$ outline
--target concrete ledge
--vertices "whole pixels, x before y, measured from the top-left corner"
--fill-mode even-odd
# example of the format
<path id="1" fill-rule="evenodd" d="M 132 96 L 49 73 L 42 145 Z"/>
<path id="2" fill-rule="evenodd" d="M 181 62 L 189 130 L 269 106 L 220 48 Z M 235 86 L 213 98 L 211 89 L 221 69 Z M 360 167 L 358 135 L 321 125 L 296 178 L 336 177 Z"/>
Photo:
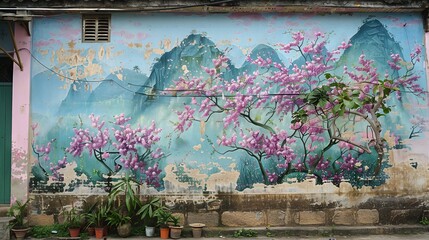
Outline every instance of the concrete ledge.
<path id="1" fill-rule="evenodd" d="M 385 225 L 381 226 L 329 226 L 331 227 L 323 226 L 320 227 L 316 226 L 307 226 L 285 227 L 273 227 L 269 228 L 263 227 L 205 227 L 203 231 L 203 238 L 231 238 L 235 231 L 242 229 L 250 229 L 258 233 L 258 238 L 263 238 L 270 235 L 270 239 L 285 237 L 315 237 L 319 240 L 319 237 L 334 237 L 343 236 L 352 238 L 353 236 L 388 235 L 404 235 L 404 239 L 410 239 L 405 236 L 412 234 L 416 234 L 427 233 L 429 229 L 429 226 L 417 225 Z M 181 238 L 192 238 L 192 232 L 190 226 L 185 226 L 182 232 Z M 80 239 L 78 238 L 64 238 L 52 237 L 47 239 L 53 240 L 66 239 Z M 108 239 L 121 239 L 116 236 L 108 236 Z M 135 236 L 134 237 L 130 237 L 127 239 L 141 239 L 141 236 Z M 160 239 L 155 237 L 152 239 Z"/>
<path id="2" fill-rule="evenodd" d="M 0 217 L 0 223 L 7 223 L 7 224 L 13 219 L 15 218 L 12 217 Z"/>
<path id="3" fill-rule="evenodd" d="M 0 240 L 8 240 L 10 239 L 10 235 L 9 226 L 8 228 L 9 222 L 14 218 L 8 217 L 0 217 Z"/>
<path id="4" fill-rule="evenodd" d="M 9 206 L 6 206 L 0 205 L 0 217 L 6 217 L 7 215 L 8 209 L 9 211 Z"/>
<path id="5" fill-rule="evenodd" d="M 232 236 L 238 229 L 250 229 L 258 232 L 258 236 L 267 236 L 268 231 L 270 235 L 278 237 L 293 236 L 346 236 L 361 235 L 406 234 L 413 234 L 425 232 L 429 231 L 429 226 L 419 225 L 385 225 L 381 226 L 308 226 L 278 227 L 272 227 L 268 228 L 264 227 L 236 227 L 232 228 L 228 227 L 208 227 L 204 228 L 203 233 L 205 237 L 217 237 L 221 236 L 225 237 Z M 184 231 L 184 237 L 188 237 L 192 236 L 191 230 L 187 227 Z"/>

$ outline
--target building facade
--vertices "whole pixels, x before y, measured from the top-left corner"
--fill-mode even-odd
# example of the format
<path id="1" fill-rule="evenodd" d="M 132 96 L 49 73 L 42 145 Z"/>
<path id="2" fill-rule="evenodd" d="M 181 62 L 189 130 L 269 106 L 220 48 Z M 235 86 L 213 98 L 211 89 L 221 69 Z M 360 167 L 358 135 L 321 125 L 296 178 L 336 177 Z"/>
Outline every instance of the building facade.
<path id="1" fill-rule="evenodd" d="M 11 16 L 15 22 L 11 40 L 5 40 L 4 52 L 14 52 L 13 76 L 2 85 L 2 116 L 12 116 L 0 122 L 12 137 L 4 142 L 2 203 L 31 198 L 33 224 L 54 222 L 59 204 L 68 205 L 103 199 L 116 180 L 127 174 L 140 181 L 140 195 L 159 195 L 186 223 L 203 222 L 210 226 L 369 225 L 386 224 L 418 223 L 427 210 L 429 155 L 427 144 L 428 103 L 427 98 L 427 5 L 422 1 L 393 4 L 368 2 L 350 3 L 318 1 L 312 4 L 297 4 L 287 1 L 251 2 L 225 1 L 220 2 L 168 4 L 126 2 L 122 7 L 113 1 L 100 4 L 70 1 L 34 2 L 21 6 L 18 2 L 3 8 L 3 20 L 9 24 Z M 331 105 L 352 104 L 337 109 L 345 109 L 337 120 L 322 118 L 324 113 L 307 110 L 305 118 L 295 116 L 305 93 L 310 94 L 326 83 L 345 82 L 345 87 L 358 80 L 356 100 L 366 101 L 364 96 L 376 96 L 381 89 L 373 86 L 387 79 L 397 82 L 413 81 L 408 85 L 391 88 L 397 92 L 388 98 L 377 116 L 381 130 L 364 116 L 365 109 L 353 115 L 362 103 L 337 99 Z M 381 152 L 376 149 L 379 138 L 383 143 Z M 10 37 L 7 23 L 1 30 Z M 328 94 L 342 96 L 342 91 Z"/>

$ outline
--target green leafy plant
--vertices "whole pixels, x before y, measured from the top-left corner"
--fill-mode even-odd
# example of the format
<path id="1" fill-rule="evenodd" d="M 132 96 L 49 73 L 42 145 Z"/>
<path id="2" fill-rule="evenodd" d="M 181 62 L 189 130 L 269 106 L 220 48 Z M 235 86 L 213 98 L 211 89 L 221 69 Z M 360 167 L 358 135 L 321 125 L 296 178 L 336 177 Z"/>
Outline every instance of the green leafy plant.
<path id="1" fill-rule="evenodd" d="M 116 183 L 112 188 L 110 193 L 109 194 L 109 204 L 112 205 L 117 201 L 120 195 L 124 195 L 125 197 L 125 206 L 129 214 L 134 213 L 135 213 L 138 208 L 139 208 L 141 204 L 140 200 L 134 190 L 135 186 L 132 185 L 137 184 L 139 183 L 127 175 L 126 176 Z"/>
<path id="2" fill-rule="evenodd" d="M 180 218 L 176 216 L 171 216 L 171 218 L 170 222 L 171 222 L 173 226 L 181 226 L 179 224 Z"/>
<path id="3" fill-rule="evenodd" d="M 266 228 L 267 231 L 266 234 L 267 237 L 274 237 L 277 235 L 273 233 L 272 234 L 270 227 L 270 226 L 269 224 Z"/>
<path id="4" fill-rule="evenodd" d="M 422 217 L 420 221 L 420 224 L 425 225 L 429 225 L 429 218 L 426 217 Z"/>
<path id="5" fill-rule="evenodd" d="M 111 211 L 109 215 L 107 217 L 107 222 L 109 226 L 113 226 L 116 227 L 121 225 L 126 224 L 131 222 L 131 217 L 126 215 L 122 213 L 122 214 L 115 211 Z"/>
<path id="6" fill-rule="evenodd" d="M 157 221 L 156 220 L 156 211 L 162 207 L 161 199 L 157 197 L 152 199 L 141 207 L 136 214 L 140 216 L 142 220 L 144 220 L 146 226 L 155 226 Z"/>
<path id="7" fill-rule="evenodd" d="M 103 227 L 106 225 L 108 213 L 110 212 L 110 205 L 108 204 L 100 204 L 95 210 L 95 211 L 85 214 L 85 217 L 87 220 L 88 225 L 91 225 L 97 227 Z"/>
<path id="8" fill-rule="evenodd" d="M 92 203 L 94 204 L 88 204 L 85 200 L 84 202 L 83 209 L 83 213 L 84 229 L 86 229 L 89 227 L 93 227 L 94 225 L 94 223 L 90 221 L 89 216 L 90 214 L 94 213 L 98 204 L 98 202 Z"/>
<path id="9" fill-rule="evenodd" d="M 133 227 L 132 226 L 132 231 L 131 235 L 134 236 L 145 236 L 145 228 L 139 227 L 135 227 L 137 226 Z"/>
<path id="10" fill-rule="evenodd" d="M 157 218 L 158 224 L 162 227 L 168 227 L 169 223 L 173 222 L 172 221 L 172 215 L 168 208 L 162 207 L 155 212 L 155 217 Z"/>
<path id="11" fill-rule="evenodd" d="M 28 200 L 24 203 L 18 200 L 10 207 L 10 208 L 7 213 L 7 216 L 15 218 L 10 222 L 9 227 L 10 227 L 14 229 L 20 229 L 27 228 L 27 223 L 25 222 L 25 218 L 27 215 L 27 208 L 29 200 Z"/>
<path id="12" fill-rule="evenodd" d="M 249 229 L 241 229 L 234 232 L 233 236 L 234 238 L 247 237 L 256 237 L 258 235 L 256 231 Z"/>
<path id="13" fill-rule="evenodd" d="M 70 228 L 80 228 L 82 224 L 83 216 L 82 214 L 78 213 L 74 207 L 69 210 L 65 210 L 62 212 L 62 216 L 63 214 L 65 218 L 65 224 Z"/>
<path id="14" fill-rule="evenodd" d="M 54 235 L 57 237 L 67 237 L 69 236 L 68 227 L 66 224 L 52 224 L 54 225 L 42 226 L 33 226 L 31 230 L 30 231 L 30 235 L 34 238 L 48 238 Z M 55 233 L 52 232 L 55 231 Z"/>

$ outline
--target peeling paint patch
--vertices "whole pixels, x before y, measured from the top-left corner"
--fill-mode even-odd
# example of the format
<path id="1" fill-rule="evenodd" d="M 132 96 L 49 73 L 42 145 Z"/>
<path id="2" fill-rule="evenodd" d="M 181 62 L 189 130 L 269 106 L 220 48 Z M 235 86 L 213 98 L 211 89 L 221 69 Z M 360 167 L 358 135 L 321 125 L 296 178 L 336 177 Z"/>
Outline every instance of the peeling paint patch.
<path id="1" fill-rule="evenodd" d="M 102 61 L 105 55 L 105 51 L 103 46 L 100 46 L 98 53 L 98 58 L 101 62 Z"/>
<path id="2" fill-rule="evenodd" d="M 201 144 L 199 144 L 194 146 L 193 145 L 193 149 L 196 151 L 197 151 L 201 150 Z"/>
<path id="3" fill-rule="evenodd" d="M 221 171 L 221 172 L 214 174 L 210 175 L 210 176 L 207 181 L 207 191 L 224 192 L 234 192 L 236 188 L 237 184 L 236 185 L 239 175 L 241 174 L 237 171 Z"/>
<path id="4" fill-rule="evenodd" d="M 49 50 L 45 50 L 39 49 L 38 51 L 41 55 L 46 56 L 49 52 Z"/>
<path id="5" fill-rule="evenodd" d="M 190 72 L 188 71 L 190 70 L 188 70 L 186 65 L 182 65 L 181 69 L 182 69 L 184 75 L 185 75 Z"/>
<path id="6" fill-rule="evenodd" d="M 12 181 L 22 183 L 26 183 L 28 177 L 27 166 L 27 158 L 28 154 L 21 148 L 17 148 L 13 142 L 12 149 L 12 154 L 11 173 Z"/>

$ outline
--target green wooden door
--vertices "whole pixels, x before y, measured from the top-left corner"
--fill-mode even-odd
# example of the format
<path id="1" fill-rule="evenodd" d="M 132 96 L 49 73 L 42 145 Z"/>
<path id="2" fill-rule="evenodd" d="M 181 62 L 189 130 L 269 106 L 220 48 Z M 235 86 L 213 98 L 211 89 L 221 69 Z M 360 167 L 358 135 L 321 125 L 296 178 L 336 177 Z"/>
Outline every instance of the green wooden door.
<path id="1" fill-rule="evenodd" d="M 12 83 L 0 82 L 0 204 L 8 204 L 10 200 L 11 173 L 11 138 L 12 116 Z"/>

